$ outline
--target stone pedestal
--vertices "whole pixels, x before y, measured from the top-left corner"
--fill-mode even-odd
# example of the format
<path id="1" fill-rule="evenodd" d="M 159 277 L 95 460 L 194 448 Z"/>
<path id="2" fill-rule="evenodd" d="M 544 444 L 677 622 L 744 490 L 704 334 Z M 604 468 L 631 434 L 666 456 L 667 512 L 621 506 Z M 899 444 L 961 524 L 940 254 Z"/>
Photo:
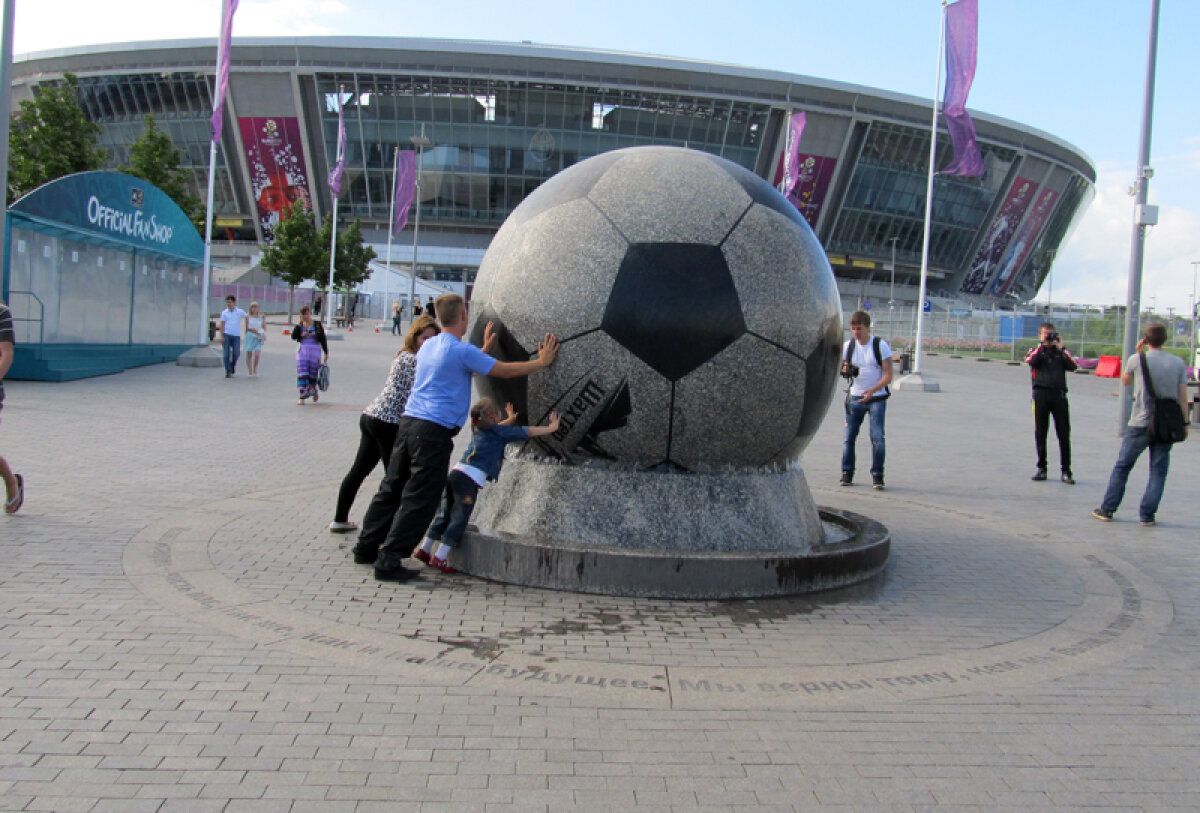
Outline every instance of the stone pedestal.
<path id="1" fill-rule="evenodd" d="M 219 367 L 223 366 L 222 352 L 210 345 L 199 345 L 181 354 L 176 361 L 177 366 L 206 367 Z"/>
<path id="2" fill-rule="evenodd" d="M 925 374 L 919 373 L 912 373 L 902 377 L 892 385 L 892 388 L 899 391 L 903 390 L 919 392 L 940 392 L 940 385 Z"/>
<path id="3" fill-rule="evenodd" d="M 452 563 L 475 576 L 523 585 L 613 595 L 698 599 L 789 595 L 851 584 L 874 575 L 887 563 L 889 543 L 886 528 L 868 519 L 843 512 L 817 510 L 800 468 L 693 473 L 665 470 L 641 471 L 617 464 L 566 465 L 536 457 L 507 460 L 501 480 L 484 489 L 472 517 L 473 525 Z"/>

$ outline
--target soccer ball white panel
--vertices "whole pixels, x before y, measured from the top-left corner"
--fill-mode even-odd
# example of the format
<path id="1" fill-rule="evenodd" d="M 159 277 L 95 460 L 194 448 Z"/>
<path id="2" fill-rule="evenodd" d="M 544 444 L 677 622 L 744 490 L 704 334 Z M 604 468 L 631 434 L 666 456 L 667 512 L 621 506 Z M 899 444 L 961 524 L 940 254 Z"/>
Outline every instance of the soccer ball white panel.
<path id="1" fill-rule="evenodd" d="M 486 281 L 486 298 L 482 298 L 502 320 L 517 341 L 532 353 L 545 333 L 553 333 L 561 340 L 599 327 L 617 271 L 629 246 L 606 219 L 583 197 L 544 211 L 506 236 L 501 246 L 489 250 L 479 276 Z"/>
<path id="2" fill-rule="evenodd" d="M 609 459 L 652 465 L 666 461 L 671 392 L 670 384 L 605 333 L 597 331 L 566 342 L 552 367 L 530 376 L 527 389 L 528 415 L 530 423 L 545 423 L 550 411 L 559 411 L 561 423 L 557 433 L 530 441 L 530 445 L 547 453 L 572 460 Z"/>
<path id="3" fill-rule="evenodd" d="M 839 315 L 839 297 L 832 271 L 822 249 L 809 228 L 759 204 L 755 204 L 727 238 L 722 247 L 742 308 L 748 331 L 780 345 L 805 358 L 822 339 L 828 320 Z"/>
<path id="4" fill-rule="evenodd" d="M 767 342 L 747 334 L 675 384 L 670 451 L 671 462 L 690 469 L 705 465 L 761 466 L 774 462 L 787 462 L 778 458 L 795 438 L 804 406 L 805 362 Z"/>
<path id="5" fill-rule="evenodd" d="M 621 157 L 595 183 L 588 195 L 630 242 L 681 242 L 718 244 L 752 202 L 750 196 L 708 155 L 699 151 L 662 147 L 645 147 L 619 151 Z"/>

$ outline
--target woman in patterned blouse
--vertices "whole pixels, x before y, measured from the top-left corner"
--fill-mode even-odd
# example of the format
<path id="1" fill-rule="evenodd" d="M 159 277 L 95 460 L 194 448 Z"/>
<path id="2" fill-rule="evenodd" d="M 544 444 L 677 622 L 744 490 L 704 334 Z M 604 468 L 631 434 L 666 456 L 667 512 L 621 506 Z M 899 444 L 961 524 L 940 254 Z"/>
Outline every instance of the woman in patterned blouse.
<path id="1" fill-rule="evenodd" d="M 380 461 L 386 469 L 397 431 L 412 385 L 416 366 L 416 353 L 425 340 L 441 332 L 435 320 L 426 315 L 414 320 L 405 338 L 403 346 L 394 359 L 386 382 L 381 394 L 367 406 L 359 418 L 360 441 L 355 460 L 340 486 L 334 520 L 328 527 L 332 533 L 347 533 L 357 529 L 357 524 L 348 520 L 349 511 L 363 481 Z"/>

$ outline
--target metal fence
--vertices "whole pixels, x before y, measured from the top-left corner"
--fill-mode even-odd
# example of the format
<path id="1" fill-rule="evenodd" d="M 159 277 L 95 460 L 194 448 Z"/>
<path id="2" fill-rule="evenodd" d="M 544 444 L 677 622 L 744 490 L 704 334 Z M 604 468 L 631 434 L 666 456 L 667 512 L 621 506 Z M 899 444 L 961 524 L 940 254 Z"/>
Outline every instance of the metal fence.
<path id="1" fill-rule="evenodd" d="M 923 350 L 934 352 L 997 358 L 1019 358 L 1036 343 L 1040 324 L 1052 321 L 1072 355 L 1083 358 L 1095 358 L 1101 355 L 1120 355 L 1124 332 L 1124 309 L 1096 307 L 1056 305 L 1052 313 L 1029 311 L 986 311 L 935 307 L 923 317 Z M 911 349 L 915 346 L 917 309 L 911 306 L 890 310 L 874 309 L 871 313 L 872 333 L 883 337 L 899 351 Z M 1197 320 L 1172 315 L 1146 312 L 1140 314 L 1138 336 L 1146 323 L 1160 322 L 1168 327 L 1169 342 L 1166 347 L 1188 350 L 1189 365 L 1195 365 Z M 844 314 L 844 328 L 848 337 L 850 312 Z"/>

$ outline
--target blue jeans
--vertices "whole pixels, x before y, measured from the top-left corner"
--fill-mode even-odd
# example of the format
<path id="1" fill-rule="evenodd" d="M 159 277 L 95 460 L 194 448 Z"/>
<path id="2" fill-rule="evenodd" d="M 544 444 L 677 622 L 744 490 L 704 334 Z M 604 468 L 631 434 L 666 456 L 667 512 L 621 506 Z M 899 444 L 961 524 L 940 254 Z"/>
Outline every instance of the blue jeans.
<path id="1" fill-rule="evenodd" d="M 853 473 L 855 469 L 855 443 L 864 417 L 869 414 L 869 432 L 872 448 L 871 474 L 882 476 L 884 471 L 885 451 L 885 433 L 884 429 L 887 403 L 886 399 L 873 400 L 864 404 L 853 395 L 846 416 L 843 451 L 841 467 L 843 472 Z"/>
<path id="2" fill-rule="evenodd" d="M 240 355 L 241 337 L 236 335 L 224 334 L 223 339 L 223 360 L 226 374 L 234 374 L 237 361 Z"/>
<path id="3" fill-rule="evenodd" d="M 1146 427 L 1126 427 L 1117 461 L 1112 470 L 1106 491 L 1101 504 L 1102 509 L 1115 512 L 1121 503 L 1129 474 L 1143 451 L 1150 448 L 1150 467 L 1148 483 L 1140 504 L 1140 521 L 1154 521 L 1162 495 L 1169 467 L 1171 444 L 1150 444 Z"/>
<path id="4" fill-rule="evenodd" d="M 442 542 L 452 548 L 457 546 L 461 540 L 474 507 L 479 490 L 478 485 L 468 476 L 460 471 L 454 470 L 449 473 L 441 507 L 427 534 L 430 539 Z"/>

